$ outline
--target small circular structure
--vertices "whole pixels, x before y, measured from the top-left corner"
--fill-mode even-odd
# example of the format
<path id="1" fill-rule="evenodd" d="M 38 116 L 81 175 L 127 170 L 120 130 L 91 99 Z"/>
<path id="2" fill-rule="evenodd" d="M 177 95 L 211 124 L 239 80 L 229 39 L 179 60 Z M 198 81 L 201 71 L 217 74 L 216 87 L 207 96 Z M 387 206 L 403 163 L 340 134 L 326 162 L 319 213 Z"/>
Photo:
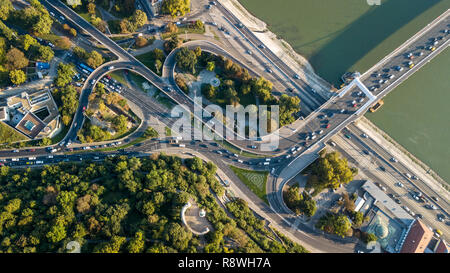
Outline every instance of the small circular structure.
<path id="1" fill-rule="evenodd" d="M 199 212 L 199 217 L 203 217 L 202 218 L 206 216 L 206 211 L 203 209 L 202 208 Z"/>
<path id="2" fill-rule="evenodd" d="M 217 77 L 213 77 L 210 81 L 210 84 L 214 87 L 218 87 L 220 85 L 220 81 Z"/>

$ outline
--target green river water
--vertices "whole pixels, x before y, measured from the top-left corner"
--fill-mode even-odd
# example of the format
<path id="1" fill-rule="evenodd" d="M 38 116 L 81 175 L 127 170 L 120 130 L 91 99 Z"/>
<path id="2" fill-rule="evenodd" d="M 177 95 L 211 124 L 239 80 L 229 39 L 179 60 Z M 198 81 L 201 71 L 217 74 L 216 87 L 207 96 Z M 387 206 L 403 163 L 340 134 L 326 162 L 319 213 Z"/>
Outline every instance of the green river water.
<path id="1" fill-rule="evenodd" d="M 364 0 L 239 0 L 248 11 L 268 24 L 270 30 L 288 42 L 300 54 L 307 58 L 314 68 L 316 73 L 328 81 L 338 86 L 340 77 L 346 71 L 365 71 L 450 7 L 450 0 L 382 0 L 380 6 L 371 6 Z M 450 49 L 446 50 L 384 98 L 385 104 L 378 112 L 365 114 L 369 119 L 417 157 L 427 164 L 445 180 L 450 183 L 450 108 L 447 103 L 450 99 Z"/>

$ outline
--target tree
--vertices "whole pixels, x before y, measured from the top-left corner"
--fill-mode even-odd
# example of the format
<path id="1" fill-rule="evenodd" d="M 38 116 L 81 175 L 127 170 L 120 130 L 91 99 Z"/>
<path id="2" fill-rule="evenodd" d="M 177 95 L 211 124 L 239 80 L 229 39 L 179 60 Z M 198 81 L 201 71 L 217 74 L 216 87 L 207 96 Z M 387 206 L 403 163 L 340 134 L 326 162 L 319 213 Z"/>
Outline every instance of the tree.
<path id="1" fill-rule="evenodd" d="M 95 15 L 96 11 L 96 5 L 94 3 L 90 2 L 89 2 L 87 6 L 88 13 L 92 15 Z"/>
<path id="2" fill-rule="evenodd" d="M 208 62 L 206 66 L 206 70 L 210 71 L 214 71 L 215 67 L 215 62 L 213 61 L 209 62 Z"/>
<path id="3" fill-rule="evenodd" d="M 72 28 L 69 30 L 69 34 L 73 37 L 76 37 L 77 36 L 77 32 L 76 29 Z"/>
<path id="4" fill-rule="evenodd" d="M 155 138 L 159 136 L 158 132 L 153 128 L 152 127 L 148 127 L 144 133 L 144 137 L 151 138 Z"/>
<path id="5" fill-rule="evenodd" d="M 190 71 L 193 75 L 195 72 L 195 66 L 197 63 L 197 57 L 193 50 L 183 47 L 176 54 L 175 58 L 179 67 L 185 70 L 186 70 Z"/>
<path id="6" fill-rule="evenodd" d="M 280 122 L 280 126 L 283 126 L 291 123 L 295 121 L 295 116 L 293 115 L 300 111 L 300 98 L 296 96 L 288 96 L 287 94 L 283 94 L 280 98 L 279 103 L 279 109 L 280 117 L 279 115 Z"/>
<path id="7" fill-rule="evenodd" d="M 41 140 L 41 144 L 39 145 L 44 146 L 48 146 L 52 144 L 52 142 L 50 138 L 46 137 L 45 137 Z"/>
<path id="8" fill-rule="evenodd" d="M 162 61 L 160 59 L 156 59 L 155 62 L 155 68 L 158 74 L 159 74 L 163 65 Z"/>
<path id="9" fill-rule="evenodd" d="M 139 36 L 135 38 L 135 40 L 136 46 L 140 48 L 145 46 L 146 44 L 147 46 L 148 41 L 145 37 L 141 36 Z"/>
<path id="10" fill-rule="evenodd" d="M 0 19 L 3 20 L 7 20 L 9 16 L 10 12 L 14 10 L 13 6 L 10 0 L 0 0 Z"/>
<path id="11" fill-rule="evenodd" d="M 74 66 L 71 64 L 59 63 L 57 71 L 57 76 L 55 80 L 55 84 L 59 87 L 61 87 L 65 86 L 71 82 L 72 80 L 72 78 L 75 74 Z"/>
<path id="12" fill-rule="evenodd" d="M 378 239 L 376 235 L 372 233 L 367 233 L 364 239 L 366 240 L 364 240 L 366 244 L 368 243 L 377 241 Z"/>
<path id="13" fill-rule="evenodd" d="M 26 81 L 26 77 L 25 73 L 21 70 L 11 70 L 9 74 L 10 79 L 13 84 L 18 85 L 25 82 Z"/>
<path id="14" fill-rule="evenodd" d="M 168 54 L 173 50 L 181 45 L 182 43 L 181 39 L 180 39 L 176 36 L 172 36 L 170 39 L 165 41 L 164 46 L 164 51 Z"/>
<path id="15" fill-rule="evenodd" d="M 104 62 L 104 60 L 101 54 L 94 50 L 90 53 L 88 59 L 87 57 L 86 63 L 90 66 L 94 68 L 96 68 L 103 64 Z"/>
<path id="16" fill-rule="evenodd" d="M 194 24 L 194 27 L 197 29 L 203 29 L 204 27 L 204 23 L 200 20 L 196 20 Z"/>
<path id="17" fill-rule="evenodd" d="M 27 34 L 26 34 L 22 36 L 21 37 L 20 41 L 24 50 L 27 51 L 30 47 L 30 46 L 38 44 L 36 39 L 31 36 Z"/>
<path id="18" fill-rule="evenodd" d="M 323 230 L 328 233 L 335 234 L 344 238 L 348 233 L 348 232 L 351 228 L 351 224 L 346 215 L 340 214 L 327 213 L 326 215 L 322 216 L 319 220 L 316 225 L 319 229 Z"/>
<path id="19" fill-rule="evenodd" d="M 52 60 L 54 56 L 54 52 L 51 47 L 47 46 L 39 46 L 38 51 L 38 59 L 48 62 Z"/>
<path id="20" fill-rule="evenodd" d="M 27 66 L 29 62 L 27 58 L 25 56 L 23 52 L 16 48 L 12 48 L 7 52 L 6 57 L 6 66 L 8 70 L 21 69 Z"/>
<path id="21" fill-rule="evenodd" d="M 56 46 L 64 50 L 68 50 L 71 46 L 71 42 L 69 38 L 67 37 L 60 37 L 56 42 Z"/>
<path id="22" fill-rule="evenodd" d="M 171 222 L 165 230 L 165 234 L 164 239 L 168 242 L 176 249 L 180 251 L 183 251 L 187 249 L 188 245 L 189 242 L 192 237 L 192 233 L 186 230 L 186 228 L 182 226 L 178 223 Z"/>
<path id="23" fill-rule="evenodd" d="M 115 130 L 120 134 L 122 134 L 126 132 L 127 128 L 128 121 L 126 117 L 122 115 L 118 115 L 113 118 L 112 123 L 114 127 Z"/>
<path id="24" fill-rule="evenodd" d="M 161 8 L 162 13 L 171 15 L 173 17 L 179 16 L 183 16 L 188 12 L 190 12 L 190 0 L 165 0 L 162 5 Z"/>
<path id="25" fill-rule="evenodd" d="M 212 100 L 216 98 L 217 94 L 216 88 L 210 84 L 202 84 L 201 91 L 202 93 L 207 99 Z"/>
<path id="26" fill-rule="evenodd" d="M 173 34 L 178 32 L 178 28 L 176 24 L 172 22 L 169 22 L 166 27 L 165 29 L 165 33 Z"/>
<path id="27" fill-rule="evenodd" d="M 145 240 L 144 235 L 142 231 L 138 231 L 137 233 L 136 231 L 134 238 L 130 240 L 130 241 L 127 248 L 129 253 L 140 253 L 143 251 L 145 243 Z"/>
<path id="28" fill-rule="evenodd" d="M 308 186 L 315 188 L 315 194 L 319 192 L 325 188 L 331 188 L 336 189 L 342 184 L 346 184 L 353 180 L 353 176 L 357 174 L 357 168 L 350 168 L 346 159 L 341 157 L 339 153 L 335 151 L 330 153 L 326 153 L 326 150 L 323 150 L 319 153 L 320 155 L 319 159 L 314 162 L 311 166 L 312 174 L 308 181 Z"/>
<path id="29" fill-rule="evenodd" d="M 138 28 L 140 28 L 146 24 L 147 22 L 147 17 L 146 13 L 138 9 L 137 8 L 132 16 L 132 21 L 135 26 L 136 30 Z"/>

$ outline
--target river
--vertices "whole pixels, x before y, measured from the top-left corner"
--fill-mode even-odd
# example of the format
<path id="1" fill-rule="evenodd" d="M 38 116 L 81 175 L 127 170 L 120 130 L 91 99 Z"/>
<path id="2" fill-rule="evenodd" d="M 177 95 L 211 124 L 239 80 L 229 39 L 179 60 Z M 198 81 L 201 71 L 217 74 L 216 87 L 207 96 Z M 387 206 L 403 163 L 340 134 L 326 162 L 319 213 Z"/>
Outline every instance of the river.
<path id="1" fill-rule="evenodd" d="M 314 68 L 316 73 L 328 81 L 338 86 L 340 77 L 346 71 L 365 71 L 450 7 L 450 0 L 381 0 L 381 6 L 369 6 L 365 0 L 238 0 L 251 13 L 268 24 L 270 30 L 288 42 L 300 54 L 307 58 Z M 450 181 L 450 170 L 449 166 L 450 154 L 450 129 L 449 124 L 450 108 L 447 103 L 450 99 L 450 53 L 448 49 L 393 91 L 384 99 L 385 105 L 375 114 L 365 114 L 369 119 L 417 157 L 432 168 L 446 181 Z"/>

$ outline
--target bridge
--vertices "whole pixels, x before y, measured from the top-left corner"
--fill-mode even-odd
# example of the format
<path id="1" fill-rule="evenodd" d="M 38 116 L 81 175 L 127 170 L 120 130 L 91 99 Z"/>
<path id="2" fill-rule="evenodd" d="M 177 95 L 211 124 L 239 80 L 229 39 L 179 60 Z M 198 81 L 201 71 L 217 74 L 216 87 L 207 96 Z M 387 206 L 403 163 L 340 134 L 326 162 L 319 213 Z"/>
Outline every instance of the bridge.
<path id="1" fill-rule="evenodd" d="M 342 118 L 339 123 L 335 123 L 332 129 L 327 133 L 312 143 L 282 170 L 267 188 L 270 202 L 275 210 L 285 214 L 288 211 L 282 199 L 282 189 L 284 185 L 320 156 L 317 154 L 325 147 L 325 143 L 333 136 L 344 128 L 358 119 L 370 107 L 421 68 L 449 46 L 448 32 L 444 32 L 450 25 L 450 9 L 449 9 L 376 64 L 362 75 L 357 74 L 354 79 L 349 85 L 342 89 L 338 95 L 325 104 L 330 107 L 319 108 L 314 118 L 319 119 L 321 113 L 324 115 L 335 112 L 334 105 L 345 105 L 350 100 L 354 101 L 355 93 L 362 92 L 367 97 L 367 101 L 351 113 Z M 383 77 L 382 72 L 386 75 L 393 75 L 393 77 Z M 379 82 L 385 80 L 384 85 Z M 391 82 L 388 80 L 396 78 Z"/>

